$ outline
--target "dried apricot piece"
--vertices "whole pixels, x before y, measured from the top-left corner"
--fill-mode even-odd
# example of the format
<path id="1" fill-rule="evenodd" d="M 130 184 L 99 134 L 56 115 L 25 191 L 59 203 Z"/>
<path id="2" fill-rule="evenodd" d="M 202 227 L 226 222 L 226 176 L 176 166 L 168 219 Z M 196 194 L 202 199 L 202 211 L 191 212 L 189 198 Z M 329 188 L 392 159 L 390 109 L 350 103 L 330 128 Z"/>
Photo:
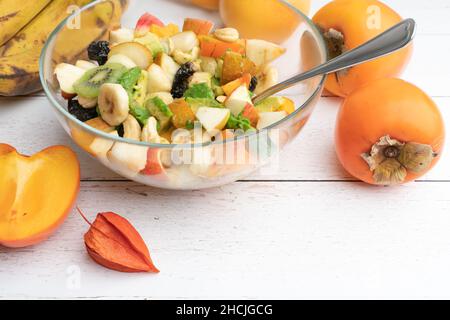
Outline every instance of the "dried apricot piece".
<path id="1" fill-rule="evenodd" d="M 193 123 L 195 120 L 195 115 L 187 102 L 183 99 L 178 99 L 180 100 L 175 100 L 172 104 L 168 105 L 173 114 L 172 121 L 174 127 L 179 128 L 184 128 L 186 127 L 188 123 Z"/>

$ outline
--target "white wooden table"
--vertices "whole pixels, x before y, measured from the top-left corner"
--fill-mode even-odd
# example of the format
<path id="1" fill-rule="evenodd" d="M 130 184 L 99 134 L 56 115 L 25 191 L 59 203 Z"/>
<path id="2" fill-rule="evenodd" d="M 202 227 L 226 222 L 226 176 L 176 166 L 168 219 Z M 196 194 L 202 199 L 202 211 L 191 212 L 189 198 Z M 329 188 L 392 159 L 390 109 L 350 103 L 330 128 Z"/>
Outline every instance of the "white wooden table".
<path id="1" fill-rule="evenodd" d="M 153 259 L 162 272 L 158 275 L 140 274 L 123 274 L 107 270 L 92 262 L 86 254 L 82 237 L 88 226 L 74 211 L 58 232 L 47 241 L 37 246 L 15 250 L 0 248 L 0 298 L 241 298 L 450 298 L 450 155 L 446 153 L 438 166 L 420 181 L 397 188 L 374 188 L 355 181 L 342 170 L 335 157 L 333 146 L 333 127 L 339 100 L 335 98 L 322 98 L 310 122 L 298 138 L 283 154 L 279 172 L 271 175 L 257 175 L 224 187 L 205 191 L 172 192 L 145 187 L 125 180 L 104 168 L 74 145 L 58 124 L 45 97 L 38 95 L 30 98 L 0 98 L 0 141 L 12 144 L 24 153 L 33 153 L 54 143 L 68 145 L 78 152 L 82 170 L 81 189 L 77 203 L 92 219 L 98 211 L 115 211 L 129 218 L 139 230 L 151 249 Z M 414 1 L 410 0 L 388 0 L 389 4 L 404 16 L 417 19 L 419 27 L 414 56 L 404 78 L 418 85 L 434 97 L 446 120 L 450 118 L 450 64 L 447 59 L 450 48 L 450 6 L 447 0 Z M 314 10 L 327 1 L 315 0 Z M 307 141 L 320 140 L 320 145 L 313 145 Z"/>

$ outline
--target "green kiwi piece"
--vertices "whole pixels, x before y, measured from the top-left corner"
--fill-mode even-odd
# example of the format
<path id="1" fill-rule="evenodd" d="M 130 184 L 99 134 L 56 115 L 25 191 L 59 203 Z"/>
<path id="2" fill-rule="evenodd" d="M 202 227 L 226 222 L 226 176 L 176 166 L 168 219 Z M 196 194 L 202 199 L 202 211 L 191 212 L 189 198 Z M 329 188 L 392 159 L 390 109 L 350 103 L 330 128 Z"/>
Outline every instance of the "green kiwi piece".
<path id="1" fill-rule="evenodd" d="M 120 78 L 127 70 L 123 65 L 116 63 L 110 63 L 88 70 L 74 85 L 74 89 L 77 94 L 83 97 L 90 98 L 97 98 L 99 94 L 100 86 L 106 83 L 117 83 Z"/>

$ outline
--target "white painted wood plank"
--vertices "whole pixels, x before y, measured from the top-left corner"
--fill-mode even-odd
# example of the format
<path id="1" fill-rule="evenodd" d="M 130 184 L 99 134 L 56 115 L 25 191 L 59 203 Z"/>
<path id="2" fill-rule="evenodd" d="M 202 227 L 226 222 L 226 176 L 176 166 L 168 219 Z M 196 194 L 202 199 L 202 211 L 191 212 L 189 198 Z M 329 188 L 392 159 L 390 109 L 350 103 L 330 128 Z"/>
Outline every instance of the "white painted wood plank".
<path id="1" fill-rule="evenodd" d="M 448 62 L 447 53 L 450 49 L 450 35 L 428 35 L 426 36 L 417 36 L 414 42 L 414 51 L 411 60 L 402 77 L 402 78 L 415 84 L 430 95 L 434 97 L 450 96 L 450 88 L 448 84 L 450 81 L 450 63 Z"/>
<path id="2" fill-rule="evenodd" d="M 265 170 L 248 178 L 248 180 L 345 180 L 352 179 L 341 167 L 337 160 L 334 150 L 334 128 L 336 114 L 341 100 L 336 98 L 323 98 L 319 103 L 310 121 L 294 142 L 283 151 L 277 171 Z M 105 168 L 75 145 L 57 122 L 50 105 L 45 98 L 40 97 L 20 99 L 0 99 L 0 141 L 14 145 L 19 150 L 24 153 L 34 153 L 50 145 L 59 144 L 69 145 L 76 150 L 80 160 L 83 180 L 121 179 L 116 174 Z M 450 180 L 450 155 L 446 152 L 438 166 L 424 178 L 430 180 Z M 450 98 L 435 98 L 442 111 L 445 119 L 450 119 Z"/>
<path id="3" fill-rule="evenodd" d="M 91 219 L 96 212 L 113 210 L 124 215 L 137 227 L 148 244 L 155 262 L 162 272 L 158 275 L 139 275 L 121 274 L 101 268 L 89 259 L 84 248 L 82 237 L 88 226 L 77 214 L 73 213 L 65 224 L 49 241 L 31 248 L 15 250 L 0 248 L 0 298 L 55 297 L 62 298 L 85 297 L 211 298 L 450 298 L 450 239 L 448 235 L 450 202 L 448 192 L 450 183 L 417 183 L 398 188 L 377 188 L 351 182 L 321 183 L 277 183 L 243 182 L 212 190 L 191 192 L 169 192 L 145 187 L 129 182 L 104 183 L 84 182 L 77 203 Z M 68 274 L 74 266 L 81 270 L 81 288 L 73 289 L 67 288 Z"/>

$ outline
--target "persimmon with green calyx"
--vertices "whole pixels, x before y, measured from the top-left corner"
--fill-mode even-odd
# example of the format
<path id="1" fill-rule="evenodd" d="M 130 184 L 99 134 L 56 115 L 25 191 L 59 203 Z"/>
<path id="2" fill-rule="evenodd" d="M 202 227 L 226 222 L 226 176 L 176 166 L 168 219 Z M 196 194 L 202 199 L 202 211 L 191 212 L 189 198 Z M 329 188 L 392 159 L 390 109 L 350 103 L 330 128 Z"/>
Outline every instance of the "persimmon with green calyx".
<path id="1" fill-rule="evenodd" d="M 445 137 L 445 130 L 443 120 L 439 109 L 430 97 L 414 85 L 399 79 L 390 78 L 376 81 L 355 91 L 345 99 L 338 113 L 335 135 L 335 142 L 337 155 L 344 168 L 353 176 L 367 183 L 377 185 L 391 185 L 400 184 L 412 181 L 420 177 L 430 170 L 438 161 L 442 153 Z"/>
<path id="2" fill-rule="evenodd" d="M 4 144 L 0 144 L 0 245 L 8 247 L 23 247 L 39 243 L 47 238 L 62 224 L 70 210 L 77 196 L 79 190 L 80 174 L 79 163 L 75 154 L 70 148 L 62 146 L 53 146 L 31 156 L 25 156 L 20 154 L 11 146 Z"/>
<path id="3" fill-rule="evenodd" d="M 387 5 L 377 0 L 334 0 L 322 7 L 314 16 L 312 20 L 322 32 L 327 43 L 330 59 L 340 55 L 361 45 L 402 21 L 402 17 Z M 346 97 L 354 90 L 377 79 L 400 76 L 410 60 L 412 52 L 412 44 L 398 51 L 378 59 L 331 74 L 327 77 L 325 88 L 335 96 Z"/>

